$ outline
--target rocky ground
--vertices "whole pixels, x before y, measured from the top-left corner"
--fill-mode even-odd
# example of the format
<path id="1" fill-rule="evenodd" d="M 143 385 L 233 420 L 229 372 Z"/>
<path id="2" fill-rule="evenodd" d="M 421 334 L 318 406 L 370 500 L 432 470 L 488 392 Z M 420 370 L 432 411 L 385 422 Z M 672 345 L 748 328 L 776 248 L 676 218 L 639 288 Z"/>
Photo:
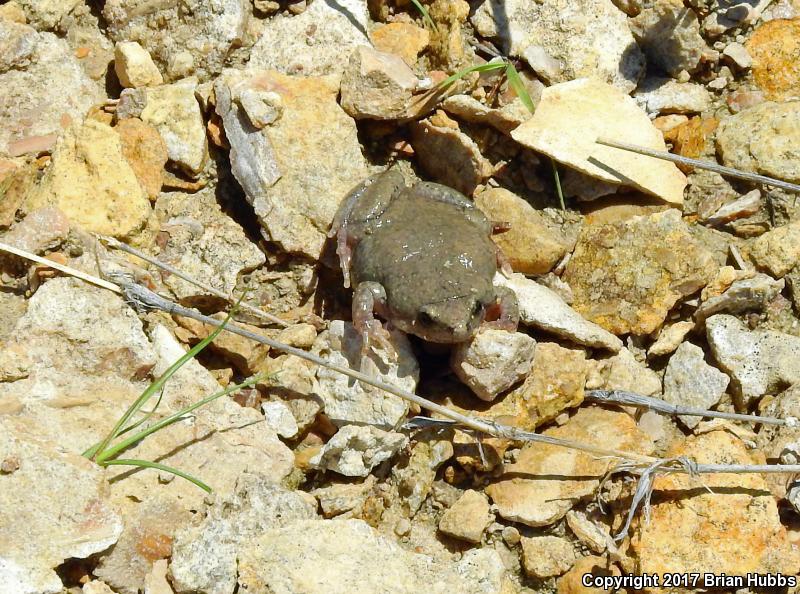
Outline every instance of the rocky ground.
<path id="1" fill-rule="evenodd" d="M 350 300 L 326 235 L 344 194 L 366 177 L 395 162 L 407 177 L 442 182 L 465 193 L 492 220 L 511 224 L 495 238 L 515 273 L 495 280 L 517 293 L 522 322 L 517 333 L 485 328 L 468 344 L 438 349 L 394 331 L 394 353 L 375 349 L 367 363 L 374 376 L 459 411 L 552 436 L 640 454 L 731 464 L 797 463 L 800 431 L 790 426 L 770 427 L 593 405 L 583 399 L 589 389 L 627 390 L 676 404 L 784 418 L 800 416 L 800 207 L 795 194 L 594 144 L 601 136 L 800 183 L 800 2 L 796 0 L 423 0 L 427 16 L 405 0 L 12 0 L 0 4 L 0 241 L 91 273 L 126 268 L 142 283 L 208 315 L 227 309 L 214 293 L 95 243 L 93 233 L 111 236 L 163 260 L 218 291 L 239 296 L 283 320 L 280 326 L 246 315 L 253 330 L 358 370 L 361 340 L 349 321 Z M 177 373 L 162 393 L 156 419 L 257 372 L 277 372 L 272 380 L 219 400 L 133 446 L 124 457 L 158 461 L 199 476 L 214 489 L 210 495 L 186 480 L 156 469 L 102 468 L 80 454 L 106 434 L 143 388 L 211 330 L 204 324 L 159 312 L 137 313 L 116 294 L 0 252 L 0 594 L 462 592 L 481 594 L 602 592 L 582 585 L 581 576 L 679 572 L 797 574 L 800 569 L 800 491 L 785 474 L 670 475 L 656 478 L 649 519 L 639 515 L 619 540 L 635 484 L 625 473 L 600 482 L 616 461 L 573 449 L 487 437 L 449 426 L 400 429 L 419 407 L 302 359 L 226 334 Z M 450 74 L 497 56 L 511 58 L 536 109 L 532 115 L 500 70 L 468 75 L 442 93 L 435 86 Z M 567 208 L 559 207 L 551 159 L 557 164 Z"/>

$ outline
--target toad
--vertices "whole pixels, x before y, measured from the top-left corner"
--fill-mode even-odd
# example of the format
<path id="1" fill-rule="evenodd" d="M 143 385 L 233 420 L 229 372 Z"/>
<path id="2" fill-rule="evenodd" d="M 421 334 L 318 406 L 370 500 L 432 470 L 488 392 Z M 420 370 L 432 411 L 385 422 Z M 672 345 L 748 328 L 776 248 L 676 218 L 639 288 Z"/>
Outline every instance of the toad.
<path id="1" fill-rule="evenodd" d="M 418 182 L 408 188 L 401 172 L 391 169 L 369 178 L 350 192 L 340 205 L 329 235 L 336 238 L 336 247 L 346 287 L 354 286 L 352 317 L 355 328 L 362 334 L 364 349 L 372 339 L 386 346 L 388 332 L 375 317 L 375 313 L 398 329 L 434 343 L 460 343 L 470 339 L 485 320 L 495 326 L 514 331 L 519 318 L 516 297 L 510 289 L 493 286 L 493 278 L 499 266 L 509 273 L 500 252 L 490 238 L 492 225 L 467 197 L 446 186 L 429 182 Z"/>

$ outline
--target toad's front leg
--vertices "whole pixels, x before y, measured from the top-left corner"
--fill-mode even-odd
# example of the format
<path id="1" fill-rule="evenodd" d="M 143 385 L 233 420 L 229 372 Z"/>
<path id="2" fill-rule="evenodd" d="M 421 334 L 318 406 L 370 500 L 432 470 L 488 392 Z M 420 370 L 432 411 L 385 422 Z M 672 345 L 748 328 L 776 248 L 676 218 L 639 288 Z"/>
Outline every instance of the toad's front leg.
<path id="1" fill-rule="evenodd" d="M 369 281 L 359 283 L 354 292 L 352 307 L 352 319 L 355 329 L 362 335 L 362 356 L 366 354 L 371 342 L 390 351 L 393 350 L 390 340 L 389 332 L 385 329 L 379 320 L 374 317 L 374 312 L 385 312 L 386 292 L 380 283 Z"/>
<path id="2" fill-rule="evenodd" d="M 491 320 L 486 324 L 492 327 L 511 332 L 516 332 L 519 321 L 519 307 L 516 295 L 513 291 L 507 287 L 496 287 L 497 300 L 495 304 L 491 306 L 487 309 L 487 317 Z"/>

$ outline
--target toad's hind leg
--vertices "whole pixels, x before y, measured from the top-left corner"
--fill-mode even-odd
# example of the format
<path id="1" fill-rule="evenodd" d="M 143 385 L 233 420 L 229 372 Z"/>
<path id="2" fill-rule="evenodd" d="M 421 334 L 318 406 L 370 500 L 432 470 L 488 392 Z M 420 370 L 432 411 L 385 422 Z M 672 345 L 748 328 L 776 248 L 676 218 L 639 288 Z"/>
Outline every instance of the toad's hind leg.
<path id="1" fill-rule="evenodd" d="M 374 312 L 383 308 L 386 298 L 385 289 L 378 282 L 362 282 L 356 288 L 353 295 L 352 314 L 353 325 L 362 336 L 362 356 L 365 355 L 371 343 L 376 344 L 388 350 L 392 350 L 389 333 L 374 316 Z"/>

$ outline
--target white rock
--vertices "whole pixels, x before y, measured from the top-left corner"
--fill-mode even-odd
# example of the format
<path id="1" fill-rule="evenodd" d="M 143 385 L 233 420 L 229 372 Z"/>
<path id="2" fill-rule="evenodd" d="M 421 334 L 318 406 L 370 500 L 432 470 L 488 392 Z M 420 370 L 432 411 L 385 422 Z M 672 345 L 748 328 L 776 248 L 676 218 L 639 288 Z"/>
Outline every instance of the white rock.
<path id="1" fill-rule="evenodd" d="M 589 373 L 586 382 L 586 389 L 613 390 L 629 391 L 648 396 L 660 394 L 663 389 L 659 375 L 635 358 L 632 352 L 625 347 L 612 357 L 601 359 L 592 359 L 588 361 Z"/>
<path id="2" fill-rule="evenodd" d="M 699 113 L 711 108 L 711 95 L 704 86 L 694 83 L 681 83 L 667 78 L 656 77 L 647 79 L 639 86 L 634 98 L 649 114 L 689 113 Z"/>
<path id="3" fill-rule="evenodd" d="M 492 401 L 501 393 L 526 377 L 531 370 L 536 342 L 526 334 L 484 327 L 469 341 L 455 346 L 451 355 L 450 366 L 454 373 L 482 400 Z"/>
<path id="4" fill-rule="evenodd" d="M 495 285 L 504 286 L 513 290 L 517 297 L 520 313 L 520 322 L 538 328 L 579 344 L 606 349 L 616 352 L 622 348 L 622 340 L 595 324 L 586 320 L 570 307 L 553 291 L 527 278 L 523 275 L 516 273 L 509 278 L 497 273 L 494 280 Z"/>
<path id="5" fill-rule="evenodd" d="M 348 425 L 342 428 L 328 441 L 320 452 L 310 460 L 310 464 L 324 470 L 330 470 L 346 476 L 367 476 L 374 467 L 392 457 L 408 443 L 408 438 L 402 434 L 381 430 L 371 426 Z"/>
<path id="6" fill-rule="evenodd" d="M 172 581 L 177 593 L 232 594 L 236 586 L 237 570 L 237 557 L 241 548 L 250 539 L 258 536 L 266 530 L 284 527 L 296 521 L 316 518 L 315 510 L 304 497 L 286 489 L 257 474 L 243 473 L 239 478 L 233 493 L 225 497 L 218 498 L 208 510 L 205 517 L 199 524 L 188 527 L 176 535 L 170 566 Z"/>
<path id="7" fill-rule="evenodd" d="M 299 429 L 296 421 L 290 409 L 282 401 L 269 401 L 263 403 L 261 407 L 267 426 L 282 438 L 292 438 L 297 435 Z"/>
<path id="8" fill-rule="evenodd" d="M 644 59 L 633 39 L 624 14 L 615 7 L 610 0 L 544 0 L 538 3 L 526 0 L 485 0 L 470 19 L 481 36 L 499 38 L 506 54 L 533 60 L 532 67 L 553 82 L 563 82 L 581 77 L 594 76 L 615 86 L 625 92 L 633 90 L 644 66 Z"/>
<path id="9" fill-rule="evenodd" d="M 29 22 L 38 29 L 52 29 L 81 2 L 78 0 L 16 0 L 18 5 L 23 9 Z"/>
<path id="10" fill-rule="evenodd" d="M 151 570 L 145 578 L 144 585 L 144 594 L 174 594 L 174 591 L 168 581 L 167 577 L 168 563 L 166 559 L 161 559 L 154 562 Z"/>
<path id="11" fill-rule="evenodd" d="M 278 93 L 271 91 L 262 91 L 255 89 L 245 89 L 238 98 L 238 102 L 246 114 L 251 124 L 257 129 L 261 129 L 268 125 L 273 123 L 279 119 L 282 113 L 283 107 L 281 98 Z"/>
<path id="12" fill-rule="evenodd" d="M 660 356 L 674 352 L 683 341 L 684 337 L 694 328 L 695 324 L 691 321 L 681 321 L 664 326 L 659 333 L 657 340 L 651 346 L 648 350 L 648 357 Z"/>
<path id="13" fill-rule="evenodd" d="M 714 225 L 727 223 L 740 218 L 745 218 L 757 213 L 760 209 L 762 204 L 761 190 L 755 189 L 737 199 L 724 205 L 706 219 L 706 222 Z"/>
<path id="14" fill-rule="evenodd" d="M 340 0 L 335 3 L 321 2 L 311 2 L 305 11 L 298 15 L 280 14 L 267 20 L 260 38 L 251 51 L 248 67 L 252 69 L 274 69 L 286 74 L 310 76 L 334 74 L 337 80 L 346 64 L 343 56 L 348 56 L 353 48 L 360 45 L 371 46 L 367 34 L 368 19 L 366 2 L 362 0 Z"/>
<path id="15" fill-rule="evenodd" d="M 723 51 L 723 56 L 727 57 L 735 66 L 742 70 L 748 69 L 752 66 L 753 60 L 745 46 L 737 42 L 734 42 L 727 45 Z"/>
<path id="16" fill-rule="evenodd" d="M 638 107 L 633 99 L 611 86 L 594 79 L 580 79 L 548 87 L 542 94 L 542 98 L 533 117 L 511 132 L 512 137 L 523 145 L 543 153 L 584 173 L 600 180 L 634 187 L 674 204 L 682 204 L 684 188 L 687 184 L 686 178 L 674 164 L 644 156 L 600 145 L 594 142 L 599 138 L 634 144 L 666 152 L 662 134 L 653 125 L 645 112 Z"/>
<path id="17" fill-rule="evenodd" d="M 141 114 L 141 119 L 155 127 L 159 132 L 167 147 L 169 159 L 185 169 L 189 174 L 197 174 L 201 172 L 208 158 L 208 151 L 205 125 L 195 93 L 198 79 L 190 78 L 173 84 L 145 89 L 146 104 Z"/>
<path id="18" fill-rule="evenodd" d="M 394 351 L 391 353 L 372 344 L 363 360 L 361 336 L 348 321 L 335 320 L 330 323 L 329 331 L 319 336 L 312 351 L 338 365 L 357 370 L 364 370 L 376 379 L 414 393 L 419 377 L 419 367 L 407 338 L 404 334 L 398 331 L 391 331 L 390 338 Z M 321 367 L 317 370 L 318 385 L 315 391 L 324 403 L 324 412 L 336 426 L 342 426 L 350 423 L 369 424 L 388 429 L 395 426 L 408 412 L 408 403 L 397 396 L 354 380 L 327 368 Z"/>
<path id="19" fill-rule="evenodd" d="M 66 560 L 72 558 L 83 559 L 108 548 L 116 542 L 122 531 L 122 520 L 107 499 L 108 486 L 102 469 L 82 456 L 65 452 L 62 444 L 41 439 L 38 431 L 31 433 L 22 419 L 0 416 L 0 460 L 15 460 L 16 470 L 0 473 L 0 591 L 4 594 L 55 594 L 62 591 L 62 583 L 54 569 Z"/>
<path id="20" fill-rule="evenodd" d="M 682 344 L 670 359 L 665 372 L 663 400 L 672 404 L 704 409 L 708 409 L 716 405 L 724 393 L 730 381 L 728 376 L 705 362 L 703 350 L 688 342 Z M 702 417 L 683 415 L 679 415 L 679 420 L 687 427 L 691 429 L 697 426 L 701 422 Z"/>
<path id="21" fill-rule="evenodd" d="M 766 394 L 776 394 L 788 385 L 800 382 L 800 359 L 797 355 L 800 351 L 800 338 L 785 333 L 768 330 L 750 330 L 739 320 L 733 316 L 721 314 L 710 317 L 706 322 L 707 337 L 714 357 L 721 367 L 731 376 L 732 383 L 740 408 L 747 408 L 754 401 Z"/>
<path id="22" fill-rule="evenodd" d="M 490 548 L 465 553 L 459 563 L 448 563 L 406 550 L 393 540 L 386 538 L 361 520 L 334 520 L 296 522 L 285 528 L 267 530 L 242 551 L 239 560 L 239 588 L 252 592 L 323 594 L 387 594 L 417 594 L 422 590 L 430 594 L 497 594 L 513 591 L 498 553 Z"/>
<path id="23" fill-rule="evenodd" d="M 136 88 L 148 86 L 157 86 L 163 84 L 163 79 L 160 72 L 147 51 L 136 42 L 119 42 L 115 45 L 114 64 L 115 71 L 123 87 L 130 88 Z"/>

